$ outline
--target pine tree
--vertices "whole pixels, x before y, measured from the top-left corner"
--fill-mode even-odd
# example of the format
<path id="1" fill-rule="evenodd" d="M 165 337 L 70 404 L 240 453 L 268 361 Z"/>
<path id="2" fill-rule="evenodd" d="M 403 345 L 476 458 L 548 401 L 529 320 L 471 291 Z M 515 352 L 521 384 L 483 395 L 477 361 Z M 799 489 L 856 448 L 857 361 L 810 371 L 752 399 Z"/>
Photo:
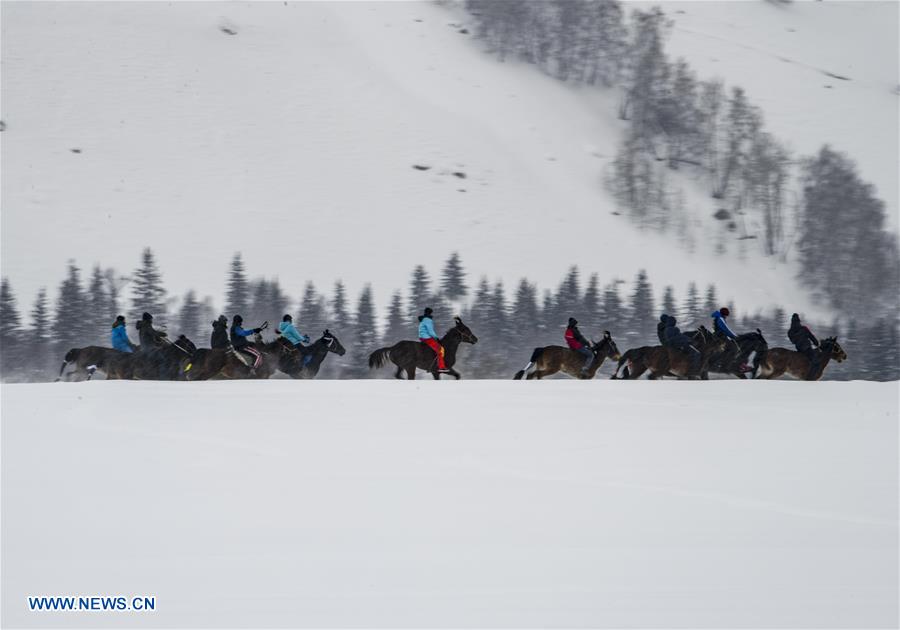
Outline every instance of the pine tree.
<path id="1" fill-rule="evenodd" d="M 425 307 L 430 306 L 430 302 L 433 296 L 430 286 L 430 279 L 428 274 L 423 265 L 418 265 L 413 269 L 410 285 L 410 292 L 408 309 L 409 325 L 415 325 L 419 314 L 421 314 Z"/>
<path id="2" fill-rule="evenodd" d="M 590 278 L 583 298 L 581 310 L 581 318 L 584 324 L 582 329 L 598 336 L 603 329 L 608 329 L 609 324 L 607 324 L 602 312 L 602 298 L 598 276 L 595 272 Z"/>
<path id="3" fill-rule="evenodd" d="M 307 282 L 305 286 L 304 293 L 301 301 L 299 319 L 295 324 L 301 332 L 310 336 L 313 340 L 318 339 L 323 332 L 328 326 L 328 317 L 323 298 L 317 292 L 312 282 Z"/>
<path id="4" fill-rule="evenodd" d="M 348 374 L 353 378 L 363 378 L 370 377 L 370 372 L 367 365 L 367 357 L 377 348 L 378 338 L 376 327 L 376 318 L 371 286 L 367 284 L 363 289 L 358 301 L 353 323 L 353 346 L 350 352 L 351 358 Z"/>
<path id="5" fill-rule="evenodd" d="M 347 309 L 346 290 L 342 280 L 335 281 L 333 296 L 330 305 L 331 318 L 332 318 L 330 329 L 338 335 L 344 334 L 345 336 L 351 329 L 351 321 Z"/>
<path id="6" fill-rule="evenodd" d="M 662 307 L 662 312 L 677 317 L 676 313 L 678 312 L 674 294 L 673 286 L 666 286 L 664 292 Z"/>
<path id="7" fill-rule="evenodd" d="M 707 289 L 705 296 L 704 307 L 704 316 L 707 316 L 718 309 L 718 301 L 716 287 L 712 284 L 710 284 Z"/>
<path id="8" fill-rule="evenodd" d="M 3 277 L 0 283 L 0 328 L 0 376 L 5 380 L 17 373 L 21 378 L 23 370 L 22 362 L 24 345 L 21 338 L 21 322 L 14 295 L 8 278 Z"/>
<path id="9" fill-rule="evenodd" d="M 209 324 L 204 322 L 202 315 L 202 305 L 197 301 L 195 290 L 189 290 L 185 295 L 184 299 L 178 314 L 178 333 L 184 335 L 199 346 L 201 340 L 206 336 L 206 333 L 209 328 Z"/>
<path id="10" fill-rule="evenodd" d="M 621 330 L 622 328 L 627 328 L 627 312 L 623 307 L 619 293 L 618 282 L 614 280 L 604 288 L 603 299 L 603 311 L 605 320 L 612 323 L 611 325 L 620 329 L 622 334 L 625 334 L 626 330 Z M 618 331 L 612 330 L 614 337 Z"/>
<path id="11" fill-rule="evenodd" d="M 53 338 L 57 345 L 56 353 L 64 353 L 73 347 L 81 347 L 85 345 L 84 340 L 88 333 L 85 323 L 87 319 L 87 312 L 88 306 L 81 283 L 79 268 L 75 265 L 74 261 L 70 261 L 66 280 L 61 284 L 56 304 L 55 314 L 53 326 Z"/>
<path id="12" fill-rule="evenodd" d="M 249 315 L 250 301 L 249 286 L 246 275 L 241 253 L 239 252 L 234 255 L 231 263 L 226 287 L 226 306 L 225 304 L 226 315 L 229 319 L 236 314 L 244 316 Z"/>
<path id="13" fill-rule="evenodd" d="M 461 300 L 468 294 L 468 290 L 465 280 L 465 273 L 461 263 L 458 252 L 453 252 L 450 257 L 446 262 L 442 272 L 441 286 L 441 290 L 444 296 L 452 302 L 457 302 Z"/>
<path id="14" fill-rule="evenodd" d="M 395 291 L 392 296 L 389 308 L 384 337 L 384 343 L 391 345 L 401 340 L 411 338 L 411 333 L 404 312 L 402 297 L 399 291 Z"/>
<path id="15" fill-rule="evenodd" d="M 532 344 L 538 346 L 537 339 L 539 335 L 539 309 L 537 299 L 537 288 L 526 279 L 521 278 L 515 294 L 513 306 L 510 315 L 510 330 L 514 338 L 515 345 L 519 346 Z"/>
<path id="16" fill-rule="evenodd" d="M 133 288 L 131 321 L 140 320 L 143 312 L 149 312 L 154 318 L 154 327 L 159 328 L 164 328 L 166 324 L 166 305 L 165 301 L 166 293 L 152 250 L 148 247 L 143 250 L 141 266 L 132 275 Z"/>
<path id="17" fill-rule="evenodd" d="M 579 269 L 575 266 L 572 266 L 558 289 L 556 297 L 557 316 L 559 321 L 563 322 L 567 321 L 568 317 L 580 317 L 580 310 L 583 305 L 581 297 Z"/>
<path id="18" fill-rule="evenodd" d="M 700 315 L 700 301 L 698 287 L 694 282 L 690 282 L 688 290 L 687 298 L 680 318 L 684 324 L 690 323 L 695 321 L 699 321 Z"/>
<path id="19" fill-rule="evenodd" d="M 86 323 L 90 332 L 85 341 L 91 345 L 109 345 L 109 330 L 117 314 L 108 310 L 111 302 L 107 286 L 106 276 L 99 265 L 94 265 L 87 293 L 88 307 L 88 319 Z"/>
<path id="20" fill-rule="evenodd" d="M 28 371 L 28 379 L 34 381 L 50 380 L 50 364 L 53 349 L 51 333 L 51 317 L 46 288 L 42 287 L 38 292 L 30 316 L 30 320 L 26 338 L 29 350 Z"/>
<path id="21" fill-rule="evenodd" d="M 652 287 L 649 281 L 645 270 L 640 270 L 635 281 L 635 288 L 631 297 L 630 316 L 630 332 L 634 337 L 633 342 L 638 345 L 655 337 L 655 327 L 657 319 L 655 315 L 655 308 Z"/>

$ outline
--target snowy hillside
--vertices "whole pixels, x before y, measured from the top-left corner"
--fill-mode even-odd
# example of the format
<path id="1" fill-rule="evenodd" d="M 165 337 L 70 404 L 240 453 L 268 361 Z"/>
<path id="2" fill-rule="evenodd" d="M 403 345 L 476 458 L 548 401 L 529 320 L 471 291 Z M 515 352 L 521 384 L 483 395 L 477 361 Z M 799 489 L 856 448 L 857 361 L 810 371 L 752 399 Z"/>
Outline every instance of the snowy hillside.
<path id="1" fill-rule="evenodd" d="M 136 268 L 142 247 L 154 247 L 168 288 L 177 295 L 192 287 L 221 303 L 227 265 L 234 251 L 242 250 L 251 276 L 276 276 L 295 299 L 308 279 L 323 287 L 342 277 L 352 297 L 369 280 L 382 307 L 418 262 L 435 271 L 450 252 L 457 249 L 469 270 L 511 283 L 524 275 L 552 289 L 572 263 L 607 280 L 631 279 L 644 267 L 657 288 L 671 282 L 681 294 L 690 279 L 718 285 L 722 296 L 751 311 L 778 302 L 802 311 L 813 311 L 792 270 L 750 252 L 747 258 L 712 259 L 712 244 L 699 243 L 695 254 L 684 252 L 674 238 L 638 232 L 616 209 L 601 182 L 621 134 L 613 94 L 571 88 L 522 65 L 497 62 L 455 24 L 460 15 L 438 5 L 406 3 L 125 3 L 115 4 L 11 3 L 3 5 L 2 266 L 24 306 L 40 285 L 55 289 L 72 257 L 84 268 L 98 262 L 126 272 Z M 845 126 L 834 142 L 850 150 L 881 189 L 889 163 L 890 133 L 860 140 L 873 154 L 848 146 Z M 834 120 L 846 121 L 846 100 L 840 110 L 816 110 L 820 120 L 806 128 L 800 150 L 830 137 Z M 716 68 L 731 79 L 727 56 L 718 54 Z M 770 106 L 768 98 L 747 81 L 754 97 Z M 879 102 L 893 97 L 873 89 Z M 790 116 L 778 125 L 793 127 Z"/>
<path id="2" fill-rule="evenodd" d="M 898 622 L 898 384 L 761 382 L 604 382 L 438 382 L 351 381 L 176 383 L 104 382 L 2 386 L 3 627 L 436 627 L 895 627 Z M 27 595 L 155 595 L 156 613 L 28 612 Z"/>

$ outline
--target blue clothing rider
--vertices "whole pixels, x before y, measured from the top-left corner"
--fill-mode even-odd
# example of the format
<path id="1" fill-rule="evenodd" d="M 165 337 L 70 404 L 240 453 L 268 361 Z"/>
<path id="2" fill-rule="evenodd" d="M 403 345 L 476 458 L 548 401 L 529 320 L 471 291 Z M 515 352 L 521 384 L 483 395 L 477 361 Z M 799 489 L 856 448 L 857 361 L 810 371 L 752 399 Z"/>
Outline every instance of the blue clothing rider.
<path id="1" fill-rule="evenodd" d="M 123 315 L 119 315 L 114 322 L 111 333 L 111 343 L 113 348 L 121 352 L 132 353 L 135 346 L 129 339 L 127 334 L 125 318 Z"/>
<path id="2" fill-rule="evenodd" d="M 292 322 L 292 316 L 289 314 L 285 314 L 282 321 L 278 327 L 278 332 L 295 347 L 301 346 L 301 344 L 309 343 L 310 339 L 308 335 L 303 334 L 299 332 Z"/>
<path id="3" fill-rule="evenodd" d="M 733 340 L 738 336 L 730 329 L 725 320 L 730 315 L 730 311 L 727 307 L 723 307 L 711 314 L 713 321 L 713 327 L 715 332 Z"/>

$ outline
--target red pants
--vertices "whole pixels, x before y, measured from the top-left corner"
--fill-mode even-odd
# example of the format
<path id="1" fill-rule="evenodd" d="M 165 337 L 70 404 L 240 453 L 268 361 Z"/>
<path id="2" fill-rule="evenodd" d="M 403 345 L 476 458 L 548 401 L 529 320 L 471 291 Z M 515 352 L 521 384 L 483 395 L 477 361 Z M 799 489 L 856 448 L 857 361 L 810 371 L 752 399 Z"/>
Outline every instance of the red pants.
<path id="1" fill-rule="evenodd" d="M 419 340 L 427 345 L 436 353 L 438 362 L 438 370 L 446 370 L 446 365 L 444 361 L 444 349 L 435 338 L 420 338 Z"/>

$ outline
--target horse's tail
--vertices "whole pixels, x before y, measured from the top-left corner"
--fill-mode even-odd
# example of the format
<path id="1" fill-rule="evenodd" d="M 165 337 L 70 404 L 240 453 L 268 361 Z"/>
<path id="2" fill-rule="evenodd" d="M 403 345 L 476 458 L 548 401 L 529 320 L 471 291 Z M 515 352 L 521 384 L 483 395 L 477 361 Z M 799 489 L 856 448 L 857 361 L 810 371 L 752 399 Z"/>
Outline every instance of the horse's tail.
<path id="1" fill-rule="evenodd" d="M 79 348 L 71 348 L 66 354 L 63 362 L 60 369 L 59 374 L 56 380 L 57 381 L 61 380 L 64 371 L 67 365 L 71 362 L 77 360 L 79 352 Z"/>
<path id="2" fill-rule="evenodd" d="M 516 373 L 513 378 L 515 380 L 521 380 L 525 374 L 540 358 L 544 351 L 544 347 L 538 347 L 534 349 L 530 359 L 527 365 L 521 370 Z"/>
<path id="3" fill-rule="evenodd" d="M 370 369 L 382 368 L 390 359 L 391 347 L 385 347 L 377 350 L 370 354 L 368 361 L 368 365 Z"/>

